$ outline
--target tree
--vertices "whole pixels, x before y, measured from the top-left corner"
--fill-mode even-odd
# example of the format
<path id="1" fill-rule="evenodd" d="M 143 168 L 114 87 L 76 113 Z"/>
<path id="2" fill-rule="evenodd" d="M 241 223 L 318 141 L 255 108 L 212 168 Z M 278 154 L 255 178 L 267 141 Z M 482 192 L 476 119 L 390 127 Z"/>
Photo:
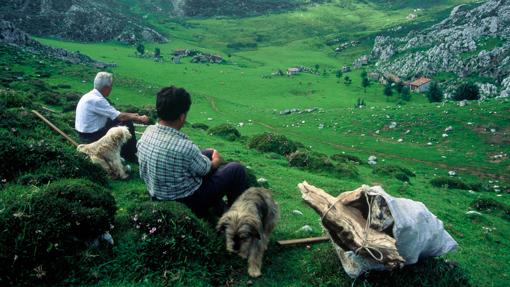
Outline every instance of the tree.
<path id="1" fill-rule="evenodd" d="M 453 98 L 453 100 L 459 101 L 464 100 L 477 100 L 480 98 L 480 94 L 479 89 L 477 85 L 473 83 L 464 83 L 459 86 L 454 93 Z"/>
<path id="2" fill-rule="evenodd" d="M 430 103 L 431 102 L 441 102 L 443 98 L 443 93 L 437 82 L 432 82 L 430 86 L 429 90 L 427 93 L 427 97 Z"/>
<path id="3" fill-rule="evenodd" d="M 402 86 L 401 93 L 401 99 L 405 101 L 410 101 L 411 99 L 410 88 L 407 86 Z"/>
<path id="4" fill-rule="evenodd" d="M 340 79 L 343 75 L 342 71 L 340 69 L 336 71 L 336 77 Z"/>
<path id="5" fill-rule="evenodd" d="M 366 93 L 366 89 L 370 84 L 370 82 L 368 78 L 367 77 L 363 77 L 365 78 L 362 78 L 362 86 L 364 89 L 365 95 Z"/>
<path id="6" fill-rule="evenodd" d="M 401 81 L 395 84 L 397 85 L 395 86 L 397 93 L 402 94 L 404 86 L 403 82 Z"/>
<path id="7" fill-rule="evenodd" d="M 362 78 L 367 78 L 368 75 L 366 71 L 364 69 L 360 74 L 361 78 L 364 79 Z"/>
<path id="8" fill-rule="evenodd" d="M 352 81 L 349 77 L 350 76 L 345 76 L 344 79 L 344 83 L 345 85 L 349 85 L 353 82 Z"/>
<path id="9" fill-rule="evenodd" d="M 384 94 L 387 98 L 387 101 L 393 94 L 392 84 L 388 82 L 385 86 L 384 90 Z"/>
<path id="10" fill-rule="evenodd" d="M 156 58 L 160 58 L 161 56 L 161 52 L 160 48 L 156 47 L 154 51 L 154 57 Z"/>
<path id="11" fill-rule="evenodd" d="M 141 55 L 144 55 L 145 53 L 145 46 L 141 43 L 139 43 L 136 48 L 137 52 Z"/>

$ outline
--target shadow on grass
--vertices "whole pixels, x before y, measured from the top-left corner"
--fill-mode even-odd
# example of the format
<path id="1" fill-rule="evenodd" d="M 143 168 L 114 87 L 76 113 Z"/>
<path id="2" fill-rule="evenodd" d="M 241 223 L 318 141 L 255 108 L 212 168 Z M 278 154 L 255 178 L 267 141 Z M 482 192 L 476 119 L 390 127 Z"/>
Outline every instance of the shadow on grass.
<path id="1" fill-rule="evenodd" d="M 343 270 L 339 259 L 334 251 L 330 248 L 314 249 L 311 261 L 304 267 L 303 274 L 307 274 L 303 279 L 306 285 L 319 286 L 416 286 L 471 286 L 464 271 L 454 262 L 450 262 L 442 258 L 430 258 L 422 260 L 416 264 L 407 266 L 402 269 L 389 272 L 383 271 L 372 271 L 361 276 L 354 281 L 348 277 Z"/>

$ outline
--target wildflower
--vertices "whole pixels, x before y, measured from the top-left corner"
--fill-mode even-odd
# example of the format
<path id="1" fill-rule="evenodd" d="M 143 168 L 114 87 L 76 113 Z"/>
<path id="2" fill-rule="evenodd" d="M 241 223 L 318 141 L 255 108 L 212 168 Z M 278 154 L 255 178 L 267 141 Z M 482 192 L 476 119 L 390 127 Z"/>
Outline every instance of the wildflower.
<path id="1" fill-rule="evenodd" d="M 142 240 L 145 241 L 147 237 L 147 234 L 143 234 L 142 236 Z"/>
<path id="2" fill-rule="evenodd" d="M 43 270 L 42 265 L 39 265 L 39 266 L 33 269 L 36 273 L 36 277 L 39 279 L 42 279 L 45 275 L 46 277 L 46 272 Z"/>
<path id="3" fill-rule="evenodd" d="M 156 232 L 157 228 L 156 227 L 152 227 L 149 231 L 150 234 L 152 234 Z"/>
<path id="4" fill-rule="evenodd" d="M 138 221 L 138 214 L 135 214 L 134 218 L 133 216 L 133 221 L 136 221 L 134 222 Z"/>

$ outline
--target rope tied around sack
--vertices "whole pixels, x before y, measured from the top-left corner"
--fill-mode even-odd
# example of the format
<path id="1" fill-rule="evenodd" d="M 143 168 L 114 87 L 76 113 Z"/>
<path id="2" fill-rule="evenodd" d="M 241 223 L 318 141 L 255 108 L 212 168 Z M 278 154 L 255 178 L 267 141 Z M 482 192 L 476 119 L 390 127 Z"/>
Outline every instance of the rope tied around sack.
<path id="1" fill-rule="evenodd" d="M 368 193 L 369 187 L 365 185 L 362 186 L 365 198 L 368 205 L 368 213 L 365 227 L 364 232 L 364 237 L 361 246 L 354 251 L 357 256 L 361 250 L 365 250 L 373 259 L 379 262 L 383 261 L 384 257 L 383 253 L 377 248 L 371 247 L 368 246 L 369 242 L 368 237 L 370 229 L 373 198 L 369 198 Z M 341 198 L 337 196 L 337 199 L 328 207 L 324 213 L 321 218 L 321 222 L 324 226 L 324 220 L 326 216 L 335 205 L 339 202 Z M 378 253 L 379 257 L 376 257 L 372 251 L 372 250 Z"/>

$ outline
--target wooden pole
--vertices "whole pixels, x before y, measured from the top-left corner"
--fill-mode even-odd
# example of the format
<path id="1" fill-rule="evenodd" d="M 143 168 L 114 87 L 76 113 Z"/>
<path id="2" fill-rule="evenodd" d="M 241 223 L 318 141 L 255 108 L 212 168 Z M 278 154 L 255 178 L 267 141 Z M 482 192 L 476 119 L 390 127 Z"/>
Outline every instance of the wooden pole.
<path id="1" fill-rule="evenodd" d="M 305 244 L 318 243 L 322 242 L 327 241 L 330 239 L 328 236 L 323 236 L 325 237 L 320 237 L 304 238 L 300 239 L 284 240 L 277 241 L 278 244 L 282 246 L 298 245 Z"/>
<path id="2" fill-rule="evenodd" d="M 38 112 L 34 110 L 32 110 L 33 113 L 55 131 L 59 133 L 61 135 L 72 144 L 77 147 L 78 145 L 79 144 L 57 127 L 47 119 L 41 114 Z"/>

